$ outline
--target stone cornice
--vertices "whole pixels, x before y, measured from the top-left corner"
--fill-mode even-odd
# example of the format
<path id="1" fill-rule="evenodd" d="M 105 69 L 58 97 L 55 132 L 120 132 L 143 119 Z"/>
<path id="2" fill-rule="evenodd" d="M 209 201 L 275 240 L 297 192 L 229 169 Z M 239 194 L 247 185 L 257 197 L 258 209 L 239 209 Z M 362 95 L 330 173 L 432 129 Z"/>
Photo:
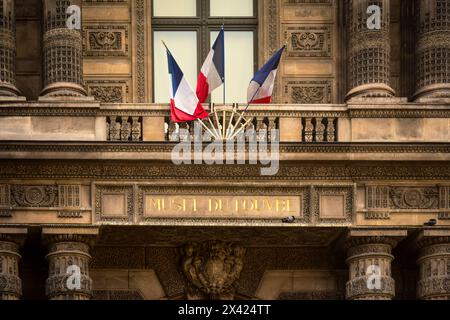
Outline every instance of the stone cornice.
<path id="1" fill-rule="evenodd" d="M 254 116 L 293 117 L 325 117 L 348 118 L 450 118 L 450 108 L 447 104 L 388 103 L 378 104 L 350 103 L 346 105 L 342 104 L 331 105 L 297 105 L 299 104 L 264 105 L 250 106 L 248 110 L 248 116 Z M 6 102 L 0 103 L 0 116 L 65 116 L 84 117 L 88 116 L 97 117 L 116 115 L 114 116 L 169 116 L 170 112 L 170 105 L 160 104 L 101 104 L 93 102 L 66 102 L 47 103 L 25 102 L 18 103 Z M 239 109 L 245 109 L 244 104 Z M 206 105 L 205 109 L 210 109 Z"/>

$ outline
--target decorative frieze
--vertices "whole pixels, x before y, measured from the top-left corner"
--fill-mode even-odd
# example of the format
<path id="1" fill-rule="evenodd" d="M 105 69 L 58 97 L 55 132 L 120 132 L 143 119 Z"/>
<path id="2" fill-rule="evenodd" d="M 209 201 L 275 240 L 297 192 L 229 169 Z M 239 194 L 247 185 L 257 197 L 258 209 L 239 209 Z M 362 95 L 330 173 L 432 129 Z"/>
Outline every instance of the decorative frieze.
<path id="1" fill-rule="evenodd" d="M 284 29 L 284 38 L 288 45 L 287 48 L 287 57 L 318 57 L 322 58 L 325 57 L 330 58 L 332 55 L 332 39 L 331 28 L 328 26 L 289 26 Z"/>
<path id="2" fill-rule="evenodd" d="M 12 207 L 30 208 L 37 207 L 58 207 L 58 187 L 53 185 L 34 185 L 30 186 L 20 185 L 11 185 L 11 203 Z"/>
<path id="3" fill-rule="evenodd" d="M 284 91 L 285 103 L 306 104 L 324 104 L 331 103 L 332 95 L 332 84 L 331 80 L 309 80 L 292 79 L 284 81 Z"/>
<path id="4" fill-rule="evenodd" d="M 186 244 L 183 250 L 182 270 L 187 280 L 186 292 L 189 299 L 205 299 L 233 300 L 236 290 L 235 286 L 239 278 L 244 265 L 243 259 L 245 254 L 245 250 L 242 246 L 235 244 L 214 241 L 212 242 L 206 242 L 199 244 Z"/>
<path id="5" fill-rule="evenodd" d="M 97 101 L 105 103 L 126 103 L 128 99 L 129 90 L 129 86 L 127 81 L 115 80 L 108 81 L 100 80 L 87 80 L 86 83 L 89 95 L 95 98 Z"/>
<path id="6" fill-rule="evenodd" d="M 391 187 L 390 190 L 390 205 L 392 209 L 438 209 L 439 197 L 439 192 L 438 188 L 431 187 L 427 188 L 428 187 L 411 188 Z"/>

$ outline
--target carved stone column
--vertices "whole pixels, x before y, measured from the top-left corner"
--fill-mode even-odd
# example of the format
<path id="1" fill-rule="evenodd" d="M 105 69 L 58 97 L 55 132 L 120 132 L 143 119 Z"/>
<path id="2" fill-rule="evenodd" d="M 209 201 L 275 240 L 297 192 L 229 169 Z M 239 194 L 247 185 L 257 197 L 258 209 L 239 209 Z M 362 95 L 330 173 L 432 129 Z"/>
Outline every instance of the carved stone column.
<path id="1" fill-rule="evenodd" d="M 415 98 L 450 98 L 450 75 L 449 71 L 450 65 L 450 2 L 447 0 L 416 0 L 416 23 L 417 29 L 416 33 L 418 36 L 416 43 L 416 91 Z"/>
<path id="2" fill-rule="evenodd" d="M 0 300 L 18 300 L 22 295 L 22 282 L 19 276 L 19 263 L 21 256 L 19 253 L 19 248 L 23 243 L 27 230 L 23 229 L 13 231 L 2 228 L 0 230 Z"/>
<path id="3" fill-rule="evenodd" d="M 0 96 L 10 96 L 15 97 L 19 95 L 19 91 L 16 87 L 15 71 L 16 49 L 16 37 L 14 0 L 2 0 L 0 3 Z"/>
<path id="4" fill-rule="evenodd" d="M 428 234 L 427 230 L 422 232 L 421 238 L 418 242 L 419 250 L 420 248 L 418 262 L 420 269 L 419 279 L 417 286 L 417 296 L 419 299 L 430 300 L 450 300 L 450 229 L 445 231 L 448 235 L 444 236 Z M 433 230 L 429 230 L 432 232 L 437 232 Z"/>
<path id="5" fill-rule="evenodd" d="M 392 250 L 400 239 L 407 235 L 407 230 L 375 230 L 357 229 L 350 231 L 347 243 L 348 248 L 346 261 L 349 267 L 349 280 L 346 285 L 346 298 L 350 300 L 391 300 L 395 295 L 395 282 L 391 274 L 391 264 L 394 258 L 392 254 Z"/>
<path id="6" fill-rule="evenodd" d="M 389 31 L 390 19 L 390 0 L 348 0 L 349 25 L 348 66 L 349 91 L 345 99 L 350 99 L 354 97 L 391 97 L 395 94 L 390 85 L 390 35 Z M 381 9 L 381 29 L 369 29 L 367 21 L 372 14 L 367 12 L 370 5 L 378 5 Z"/>
<path id="7" fill-rule="evenodd" d="M 83 82 L 82 34 L 81 36 L 81 30 L 74 29 L 70 29 L 65 25 L 70 15 L 65 12 L 70 5 L 77 5 L 81 7 L 81 0 L 43 0 L 44 30 L 43 40 L 44 62 L 44 88 L 40 96 L 53 97 L 83 97 L 87 95 Z"/>
<path id="8" fill-rule="evenodd" d="M 55 233 L 51 230 L 44 230 L 43 232 L 45 241 L 48 245 L 49 251 L 47 258 L 49 266 L 49 275 L 46 281 L 46 295 L 51 300 L 89 300 L 92 296 L 92 280 L 89 275 L 89 265 L 91 258 L 89 251 L 94 242 L 98 231 L 96 230 L 88 230 L 88 232 L 83 234 L 63 234 Z"/>

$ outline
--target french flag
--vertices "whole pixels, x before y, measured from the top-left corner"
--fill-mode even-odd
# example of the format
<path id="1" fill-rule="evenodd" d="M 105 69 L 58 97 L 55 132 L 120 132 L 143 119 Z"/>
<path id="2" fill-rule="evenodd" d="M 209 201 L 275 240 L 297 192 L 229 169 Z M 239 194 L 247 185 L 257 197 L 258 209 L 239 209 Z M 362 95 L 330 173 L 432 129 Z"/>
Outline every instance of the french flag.
<path id="1" fill-rule="evenodd" d="M 251 104 L 264 104 L 271 103 L 274 86 L 277 73 L 278 66 L 283 52 L 286 46 L 283 46 L 261 69 L 257 72 L 251 81 L 247 91 L 248 103 Z"/>
<path id="2" fill-rule="evenodd" d="M 185 78 L 183 73 L 169 50 L 166 45 L 169 71 L 172 81 L 171 94 L 171 98 L 170 102 L 171 106 L 171 120 L 174 122 L 179 123 L 191 121 L 198 119 L 204 119 L 210 115 L 204 110 L 195 93 Z"/>
<path id="3" fill-rule="evenodd" d="M 216 40 L 203 65 L 199 74 L 197 84 L 196 93 L 200 103 L 204 103 L 207 99 L 210 93 L 214 90 L 219 87 L 224 83 L 225 70 L 224 35 L 224 30 L 223 26 Z"/>

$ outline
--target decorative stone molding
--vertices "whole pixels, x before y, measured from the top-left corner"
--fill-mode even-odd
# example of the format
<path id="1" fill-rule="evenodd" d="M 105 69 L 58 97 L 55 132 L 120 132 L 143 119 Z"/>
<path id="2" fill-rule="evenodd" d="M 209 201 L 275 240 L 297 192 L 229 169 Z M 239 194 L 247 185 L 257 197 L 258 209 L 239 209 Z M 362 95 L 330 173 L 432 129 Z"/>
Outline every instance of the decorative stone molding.
<path id="1" fill-rule="evenodd" d="M 19 263 L 21 256 L 19 253 L 19 247 L 23 244 L 27 230 L 22 228 L 18 229 L 14 228 L 0 228 L 0 300 L 18 300 L 22 295 L 22 282 L 19 276 Z"/>
<path id="2" fill-rule="evenodd" d="M 240 276 L 243 266 L 243 258 L 245 254 L 245 249 L 238 245 L 215 241 L 198 244 L 187 244 L 183 251 L 182 271 L 188 281 L 187 290 L 188 299 L 211 299 L 230 300 L 234 298 L 235 292 L 235 285 Z"/>
<path id="3" fill-rule="evenodd" d="M 419 279 L 417 286 L 417 298 L 427 300 L 450 300 L 450 229 L 431 229 L 423 231 L 419 236 L 418 245 L 420 250 L 417 262 L 420 266 Z"/>
<path id="4" fill-rule="evenodd" d="M 354 97 L 390 97 L 394 95 L 394 91 L 390 85 L 390 0 L 348 0 L 349 24 L 349 59 L 348 63 L 349 83 L 350 87 L 346 99 L 350 99 Z M 381 9 L 381 30 L 376 29 L 372 30 L 367 27 L 367 10 L 370 5 L 378 5 Z"/>
<path id="5" fill-rule="evenodd" d="M 16 87 L 15 60 L 16 62 L 16 26 L 14 4 L 14 0 L 4 0 L 0 2 L 0 57 L 2 58 L 0 61 L 0 97 L 5 96 L 15 97 L 19 95 L 19 91 Z"/>
<path id="6" fill-rule="evenodd" d="M 416 0 L 416 26 L 418 37 L 416 48 L 416 88 L 415 99 L 419 100 L 422 98 L 450 98 L 450 76 L 447 70 L 450 65 L 450 3 L 446 0 L 438 0 L 424 1 Z"/>
<path id="7" fill-rule="evenodd" d="M 46 295 L 51 300 L 89 300 L 92 296 L 92 280 L 89 276 L 89 265 L 91 258 L 89 251 L 95 241 L 98 231 L 97 229 L 66 230 L 62 229 L 54 230 L 48 228 L 43 229 L 44 242 L 48 244 L 49 252 L 47 258 L 49 266 L 49 274 L 46 283 Z M 79 284 L 72 282 L 72 278 L 77 276 L 71 268 L 78 268 L 80 277 Z"/>
<path id="8" fill-rule="evenodd" d="M 24 208 L 37 207 L 54 207 L 58 206 L 58 187 L 51 185 L 37 185 L 33 186 L 15 185 L 11 185 L 11 197 L 12 207 L 20 207 Z"/>
<path id="9" fill-rule="evenodd" d="M 400 237 L 406 236 L 406 231 L 374 230 L 357 229 L 351 230 L 347 242 L 348 249 L 346 262 L 349 267 L 349 280 L 346 285 L 346 298 L 350 300 L 389 300 L 394 298 L 395 294 L 395 283 L 391 273 L 391 263 L 395 257 L 391 253 L 392 249 L 396 244 Z M 368 274 L 372 266 L 378 267 L 379 273 Z M 378 275 L 378 278 L 373 278 Z"/>
<path id="10" fill-rule="evenodd" d="M 71 5 L 79 5 L 81 8 L 81 0 L 43 0 L 44 26 L 43 47 L 44 63 L 44 88 L 40 96 L 53 97 L 83 97 L 87 95 L 83 82 L 82 41 L 81 31 L 76 29 L 70 29 L 66 27 L 66 21 L 69 17 L 65 10 Z"/>

